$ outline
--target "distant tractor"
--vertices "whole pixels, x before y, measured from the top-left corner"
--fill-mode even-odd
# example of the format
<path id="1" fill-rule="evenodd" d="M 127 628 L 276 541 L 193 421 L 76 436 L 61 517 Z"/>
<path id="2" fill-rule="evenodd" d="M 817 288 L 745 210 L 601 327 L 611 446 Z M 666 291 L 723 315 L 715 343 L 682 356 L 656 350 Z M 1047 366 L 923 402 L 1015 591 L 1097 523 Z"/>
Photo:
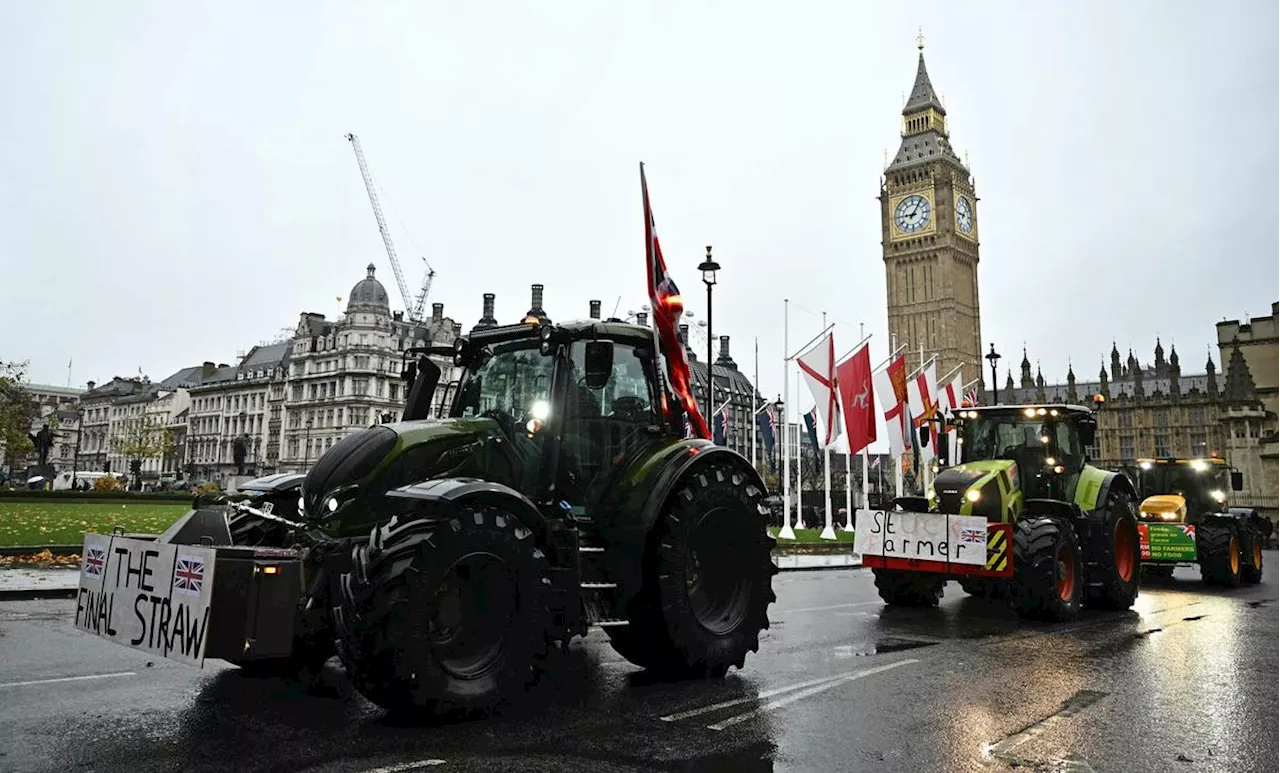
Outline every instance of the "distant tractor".
<path id="1" fill-rule="evenodd" d="M 289 674 L 318 665 L 336 650 L 354 686 L 374 702 L 392 711 L 489 710 L 520 699 L 571 638 L 599 626 L 619 653 L 635 664 L 667 677 L 721 677 L 757 649 L 775 595 L 764 483 L 748 461 L 730 449 L 687 437 L 663 375 L 664 356 L 651 330 L 613 320 L 558 324 L 531 318 L 523 324 L 477 330 L 448 347 L 409 349 L 403 375 L 409 385 L 404 420 L 358 430 L 329 449 L 302 480 L 286 475 L 252 482 L 250 501 L 198 506 L 161 538 L 148 543 L 117 535 L 88 535 L 76 625 L 111 639 L 197 664 L 209 656 L 261 673 Z M 451 357 L 462 374 L 445 395 L 443 419 L 428 416 L 441 371 L 431 357 Z M 154 626 L 139 637 L 131 611 L 136 603 Z"/>
<path id="2" fill-rule="evenodd" d="M 1053 621 L 1072 620 L 1083 606 L 1111 610 L 1130 609 L 1139 591 L 1139 538 L 1136 514 L 1137 493 L 1127 477 L 1088 465 L 1085 450 L 1094 440 L 1097 419 L 1091 410 L 1076 405 L 1050 404 L 1030 406 L 999 406 L 961 410 L 951 423 L 959 434 L 959 463 L 940 470 L 926 497 L 903 497 L 856 531 L 855 548 L 873 571 L 879 595 L 889 606 L 937 606 L 947 581 L 955 578 L 970 595 L 1007 602 L 1023 618 Z"/>
<path id="3" fill-rule="evenodd" d="M 1140 489 L 1144 499 L 1139 509 L 1139 530 L 1142 553 L 1142 573 L 1148 577 L 1171 577 L 1177 564 L 1198 564 L 1203 582 L 1228 587 L 1259 583 L 1263 576 L 1263 546 L 1270 522 L 1250 510 L 1228 507 L 1229 492 L 1242 490 L 1242 476 L 1219 457 L 1193 459 L 1161 458 L 1139 460 Z"/>

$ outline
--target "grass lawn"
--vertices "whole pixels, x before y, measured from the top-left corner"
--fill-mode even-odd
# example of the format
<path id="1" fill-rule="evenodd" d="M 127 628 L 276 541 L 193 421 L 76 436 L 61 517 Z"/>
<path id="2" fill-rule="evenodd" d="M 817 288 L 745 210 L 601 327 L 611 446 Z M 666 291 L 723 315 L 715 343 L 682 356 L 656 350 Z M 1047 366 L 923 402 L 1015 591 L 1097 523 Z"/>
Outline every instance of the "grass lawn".
<path id="1" fill-rule="evenodd" d="M 843 524 L 832 524 L 837 538 L 835 541 L 821 539 L 822 529 L 793 529 L 796 536 L 795 542 L 808 542 L 828 544 L 832 542 L 854 542 L 854 532 L 846 532 L 839 529 Z M 777 538 L 779 527 L 769 527 L 768 531 L 771 537 Z M 788 540 L 780 540 L 780 544 L 786 544 L 792 542 Z"/>
<path id="2" fill-rule="evenodd" d="M 109 533 L 114 526 L 121 526 L 127 532 L 154 533 L 162 532 L 189 509 L 189 505 L 180 503 L 164 504 L 133 504 L 105 503 L 0 501 L 0 547 L 35 545 L 81 545 L 84 532 Z"/>

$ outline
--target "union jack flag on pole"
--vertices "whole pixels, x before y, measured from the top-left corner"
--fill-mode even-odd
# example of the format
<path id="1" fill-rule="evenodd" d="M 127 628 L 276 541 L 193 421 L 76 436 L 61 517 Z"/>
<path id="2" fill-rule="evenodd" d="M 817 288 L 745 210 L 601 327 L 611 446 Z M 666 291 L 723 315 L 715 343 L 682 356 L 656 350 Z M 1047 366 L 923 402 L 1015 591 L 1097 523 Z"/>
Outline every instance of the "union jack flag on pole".
<path id="1" fill-rule="evenodd" d="M 668 272 L 661 251 L 649 197 L 643 162 L 640 162 L 640 171 L 645 222 L 646 254 L 646 272 L 654 326 L 664 349 L 669 379 L 676 398 L 686 414 L 693 431 L 700 438 L 711 439 L 711 432 L 692 395 L 690 370 L 684 346 L 677 335 L 677 322 L 683 313 L 682 297 L 674 281 Z M 664 411 L 671 410 L 664 402 Z"/>

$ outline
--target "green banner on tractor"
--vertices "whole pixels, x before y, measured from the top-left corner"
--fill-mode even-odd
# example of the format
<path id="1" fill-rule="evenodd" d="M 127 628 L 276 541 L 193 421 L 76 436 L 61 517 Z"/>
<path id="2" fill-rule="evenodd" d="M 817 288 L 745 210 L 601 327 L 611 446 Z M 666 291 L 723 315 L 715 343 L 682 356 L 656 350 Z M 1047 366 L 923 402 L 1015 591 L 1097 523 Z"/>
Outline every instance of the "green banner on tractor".
<path id="1" fill-rule="evenodd" d="M 1187 524 L 1140 523 L 1138 527 L 1141 552 L 1141 560 L 1146 561 L 1163 561 L 1196 562 L 1198 556 L 1196 542 L 1195 526 Z"/>

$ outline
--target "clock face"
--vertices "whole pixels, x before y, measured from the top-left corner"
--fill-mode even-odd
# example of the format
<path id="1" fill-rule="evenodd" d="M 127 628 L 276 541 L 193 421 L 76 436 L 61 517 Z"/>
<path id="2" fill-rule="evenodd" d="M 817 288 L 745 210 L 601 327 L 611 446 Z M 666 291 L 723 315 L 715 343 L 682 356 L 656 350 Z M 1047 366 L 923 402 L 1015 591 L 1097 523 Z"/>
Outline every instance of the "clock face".
<path id="1" fill-rule="evenodd" d="M 903 199 L 896 207 L 894 216 L 896 224 L 899 230 L 905 233 L 914 233 L 920 231 L 926 227 L 930 220 L 931 210 L 928 200 L 919 195 L 912 195 Z"/>
<path id="2" fill-rule="evenodd" d="M 956 222 L 959 229 L 962 233 L 969 234 L 973 233 L 973 217 L 972 206 L 969 200 L 963 196 L 959 196 L 956 202 Z"/>

